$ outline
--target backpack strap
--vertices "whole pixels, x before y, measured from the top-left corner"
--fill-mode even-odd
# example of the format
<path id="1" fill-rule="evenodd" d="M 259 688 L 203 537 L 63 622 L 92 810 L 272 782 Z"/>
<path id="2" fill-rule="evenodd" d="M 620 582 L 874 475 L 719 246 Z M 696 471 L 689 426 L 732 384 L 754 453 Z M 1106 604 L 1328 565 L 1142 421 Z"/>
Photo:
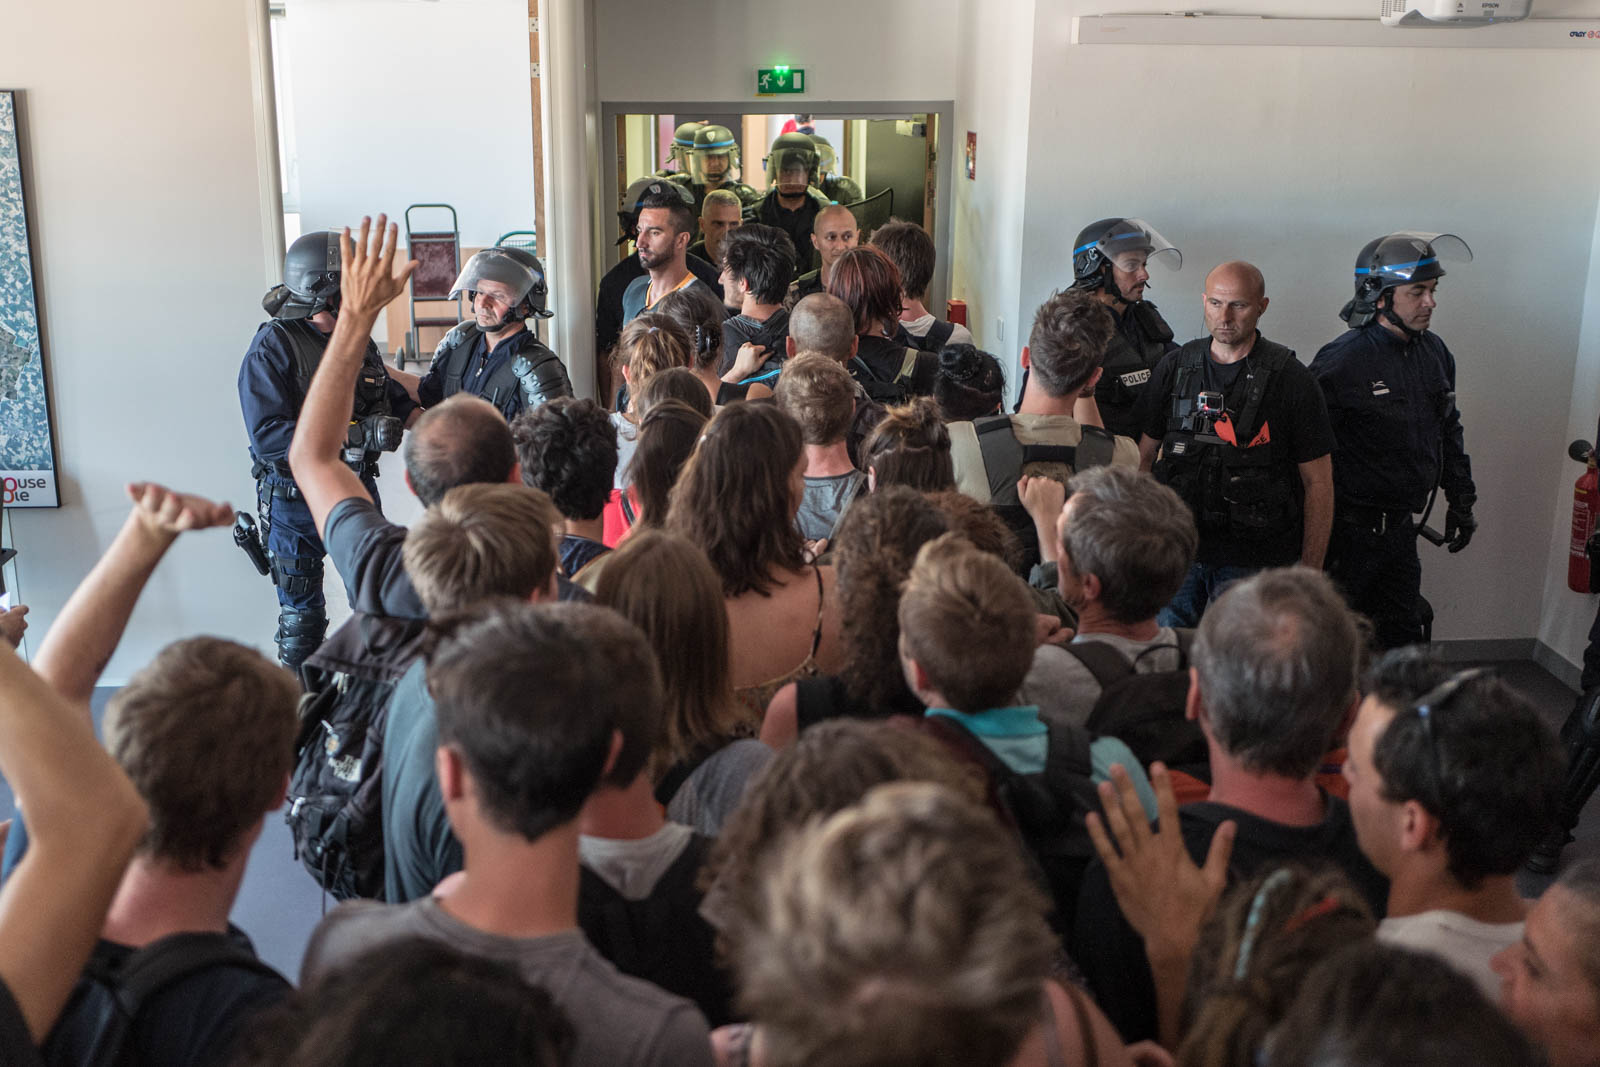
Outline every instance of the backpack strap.
<path id="1" fill-rule="evenodd" d="M 713 755 L 720 749 L 720 745 L 708 744 L 691 751 L 685 758 L 667 769 L 655 786 L 654 795 L 657 802 L 665 806 L 669 804 L 689 778 Z"/>
<path id="2" fill-rule="evenodd" d="M 893 379 L 894 384 L 909 385 L 914 375 L 919 358 L 923 351 L 915 347 L 909 347 L 904 350 L 904 355 L 900 369 Z"/>
<path id="3" fill-rule="evenodd" d="M 1114 647 L 1103 642 L 1091 640 L 1071 641 L 1060 647 L 1073 656 L 1090 672 L 1103 691 L 1116 682 L 1135 673 L 1136 665 Z"/>
<path id="4" fill-rule="evenodd" d="M 1093 768 L 1089 736 L 1086 730 L 1068 727 L 1055 723 L 1047 723 L 1047 753 L 1044 773 L 1046 781 L 1055 789 L 1062 789 L 1068 781 L 1075 779 L 1087 779 L 1092 776 Z"/>
<path id="5" fill-rule="evenodd" d="M 948 321 L 935 319 L 922 339 L 924 350 L 937 353 L 944 348 L 953 335 L 954 325 Z"/>
<path id="6" fill-rule="evenodd" d="M 1016 482 L 1021 472 L 1024 460 L 1024 449 L 1017 437 L 1009 415 L 999 414 L 983 417 L 973 422 L 990 491 L 991 505 L 1019 505 L 1020 501 L 1016 493 Z"/>
<path id="7" fill-rule="evenodd" d="M 1267 386 L 1292 355 L 1291 350 L 1258 337 L 1257 350 L 1252 352 L 1248 386 L 1244 403 L 1241 408 L 1235 431 L 1237 437 L 1243 443 L 1253 438 L 1259 430 L 1255 420 L 1263 401 Z"/>
<path id="8" fill-rule="evenodd" d="M 1101 427 L 1082 425 L 1080 442 L 1076 447 L 1076 455 L 1072 465 L 1074 471 L 1079 472 L 1093 467 L 1108 466 L 1112 463 L 1115 451 L 1115 435 Z"/>
<path id="9" fill-rule="evenodd" d="M 120 1009 L 130 1019 L 136 1018 L 142 1006 L 153 996 L 182 978 L 215 967 L 231 967 L 282 980 L 282 976 L 231 936 L 219 936 L 214 933 L 179 933 L 161 939 L 134 952 L 110 978 L 109 985 Z"/>

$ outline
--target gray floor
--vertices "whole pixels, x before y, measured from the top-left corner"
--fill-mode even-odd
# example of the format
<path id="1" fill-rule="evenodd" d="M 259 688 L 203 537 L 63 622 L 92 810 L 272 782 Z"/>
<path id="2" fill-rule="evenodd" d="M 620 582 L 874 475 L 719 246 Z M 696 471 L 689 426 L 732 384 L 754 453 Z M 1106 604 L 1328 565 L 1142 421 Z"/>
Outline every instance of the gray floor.
<path id="1" fill-rule="evenodd" d="M 326 909 L 334 904 L 294 858 L 292 841 L 280 811 L 269 815 L 262 835 L 254 849 L 234 912 L 234 922 L 252 937 L 261 956 L 292 979 L 296 979 L 308 937 Z M 1559 728 L 1571 707 L 1576 694 L 1547 671 L 1530 661 L 1493 663 L 1508 682 L 1525 693 L 1547 716 L 1553 727 Z M 1600 856 L 1600 807 L 1591 801 L 1578 827 L 1575 841 L 1562 855 L 1563 866 L 1582 856 Z M 1524 872 L 1518 884 L 1525 896 L 1538 896 L 1551 879 L 1533 877 Z M 95 706 L 97 724 L 105 701 L 113 690 L 97 690 Z M 0 781 L 0 811 L 10 810 L 11 800 L 9 789 Z"/>

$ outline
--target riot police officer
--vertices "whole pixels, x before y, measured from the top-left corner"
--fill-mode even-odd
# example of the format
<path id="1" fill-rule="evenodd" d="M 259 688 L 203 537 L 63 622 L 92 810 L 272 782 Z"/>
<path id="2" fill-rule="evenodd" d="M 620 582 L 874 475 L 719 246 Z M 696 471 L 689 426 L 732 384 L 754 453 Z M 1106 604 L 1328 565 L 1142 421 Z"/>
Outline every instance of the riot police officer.
<path id="1" fill-rule="evenodd" d="M 813 132 L 810 136 L 818 153 L 818 178 L 815 184 L 825 197 L 838 204 L 847 205 L 858 203 L 866 198 L 860 185 L 848 176 L 837 173 L 837 156 L 831 142 L 821 134 Z"/>
<path id="2" fill-rule="evenodd" d="M 509 420 L 556 397 L 574 395 L 566 369 L 554 352 L 543 344 L 524 322 L 528 317 L 549 318 L 553 313 L 546 308 L 548 292 L 543 264 L 532 252 L 515 247 L 492 247 L 478 252 L 468 260 L 450 293 L 452 300 L 467 293 L 474 317 L 453 327 L 437 346 L 429 371 L 421 377 L 397 371 L 390 372 L 425 409 L 461 391 L 485 398 Z"/>
<path id="3" fill-rule="evenodd" d="M 724 126 L 708 123 L 695 132 L 688 156 L 688 167 L 684 173 L 671 176 L 670 180 L 689 189 L 694 198 L 693 209 L 698 218 L 707 193 L 716 189 L 725 189 L 737 195 L 742 207 L 748 211 L 760 202 L 762 194 L 740 180 L 739 146 L 731 130 Z"/>
<path id="4" fill-rule="evenodd" d="M 1355 261 L 1355 295 L 1339 313 L 1351 328 L 1319 351 L 1310 368 L 1322 387 L 1338 446 L 1333 460 L 1337 507 L 1326 567 L 1356 610 L 1373 619 L 1378 643 L 1387 649 L 1424 640 L 1425 622 L 1420 596 L 1421 569 L 1416 542 L 1420 529 L 1413 515 L 1429 507 L 1440 487 L 1446 496 L 1445 538 L 1452 553 L 1465 548 L 1477 526 L 1472 512 L 1477 497 L 1456 401 L 1456 361 L 1440 337 L 1429 329 L 1443 260 L 1471 261 L 1471 249 L 1457 235 L 1395 232 L 1368 242 Z"/>
<path id="5" fill-rule="evenodd" d="M 1140 428 L 1133 409 L 1151 377 L 1151 372 L 1164 355 L 1176 349 L 1173 332 L 1152 303 L 1144 299 L 1152 263 L 1158 262 L 1172 271 L 1182 268 L 1182 254 L 1145 221 L 1135 218 L 1107 218 L 1092 223 L 1079 233 L 1073 249 L 1074 289 L 1090 292 L 1111 310 L 1117 323 L 1094 396 L 1106 429 L 1138 440 Z"/>
<path id="6" fill-rule="evenodd" d="M 261 303 L 272 318 L 258 329 L 244 357 L 237 381 L 258 495 L 259 530 L 281 606 L 276 640 L 281 663 L 294 670 L 321 642 L 328 626 L 322 585 L 325 549 L 289 469 L 287 454 L 310 381 L 327 346 L 339 305 L 340 259 L 339 234 L 320 230 L 296 239 L 286 252 L 283 283 L 268 292 Z M 343 459 L 359 476 L 376 504 L 379 499 L 375 483 L 380 453 L 398 448 L 405 422 L 417 407 L 400 384 L 389 378 L 379 349 L 369 341 L 354 400 L 352 422 Z"/>
<path id="7" fill-rule="evenodd" d="M 664 179 L 686 174 L 690 171 L 689 153 L 693 149 L 695 134 L 706 124 L 698 121 L 688 121 L 679 124 L 675 127 L 673 140 L 668 159 L 654 174 L 653 178 Z"/>
<path id="8" fill-rule="evenodd" d="M 796 273 L 802 274 L 818 268 L 818 255 L 810 240 L 817 214 L 830 202 L 815 186 L 819 168 L 819 155 L 810 137 L 797 132 L 780 135 L 774 142 L 767 161 L 769 191 L 756 207 L 755 221 L 780 228 L 788 234 L 797 252 Z"/>

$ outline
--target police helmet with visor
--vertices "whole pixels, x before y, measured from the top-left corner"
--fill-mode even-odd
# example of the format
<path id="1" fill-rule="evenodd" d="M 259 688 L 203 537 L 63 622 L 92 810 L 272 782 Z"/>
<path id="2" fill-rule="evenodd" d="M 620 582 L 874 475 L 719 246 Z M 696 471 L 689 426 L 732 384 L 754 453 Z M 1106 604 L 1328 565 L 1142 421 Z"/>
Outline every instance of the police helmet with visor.
<path id="1" fill-rule="evenodd" d="M 1182 253 L 1148 223 L 1139 218 L 1106 218 L 1092 223 L 1080 232 L 1073 246 L 1074 288 L 1090 290 L 1105 289 L 1123 300 L 1128 299 L 1117 285 L 1113 273 L 1113 268 L 1130 274 L 1157 261 L 1169 270 L 1181 269 Z"/>
<path id="2" fill-rule="evenodd" d="M 782 134 L 774 141 L 767 162 L 768 185 L 775 188 L 780 185 L 780 178 L 785 172 L 804 171 L 806 185 L 817 182 L 819 159 L 817 148 L 809 136 L 799 133 Z"/>
<path id="3" fill-rule="evenodd" d="M 1358 255 L 1354 270 L 1354 297 L 1340 310 L 1340 317 L 1355 329 L 1371 323 L 1381 311 L 1392 321 L 1400 322 L 1392 310 L 1392 290 L 1398 286 L 1438 279 L 1446 274 L 1441 261 L 1470 262 L 1474 256 L 1465 241 L 1455 234 L 1397 231 L 1368 242 Z"/>
<path id="4" fill-rule="evenodd" d="M 696 135 L 705 124 L 698 121 L 686 121 L 675 126 L 673 141 L 669 151 L 669 158 L 662 164 L 675 163 L 677 172 L 686 173 L 690 170 L 690 154 L 696 144 Z"/>
<path id="5" fill-rule="evenodd" d="M 735 180 L 740 161 L 739 148 L 732 131 L 725 126 L 710 124 L 701 127 L 695 134 L 690 161 L 689 173 L 695 184 L 718 184 Z M 721 165 L 713 164 L 712 160 L 719 161 Z"/>
<path id="6" fill-rule="evenodd" d="M 449 297 L 454 300 L 464 293 L 474 298 L 486 282 L 505 287 L 509 308 L 498 324 L 502 327 L 533 314 L 530 298 L 536 287 L 543 287 L 542 269 L 538 274 L 519 256 L 513 255 L 511 249 L 500 247 L 492 247 L 478 252 L 468 260 L 451 289 Z M 543 293 L 538 301 L 543 304 Z"/>

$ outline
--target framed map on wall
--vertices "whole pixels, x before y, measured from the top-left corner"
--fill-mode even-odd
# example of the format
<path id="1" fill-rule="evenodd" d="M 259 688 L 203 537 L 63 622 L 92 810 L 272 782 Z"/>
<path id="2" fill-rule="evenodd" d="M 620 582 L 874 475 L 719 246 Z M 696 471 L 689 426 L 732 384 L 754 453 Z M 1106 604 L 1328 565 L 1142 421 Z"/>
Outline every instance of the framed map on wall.
<path id="1" fill-rule="evenodd" d="M 19 144 L 16 92 L 0 90 L 0 469 L 4 507 L 53 507 L 59 505 L 54 447 L 43 356 Z"/>

